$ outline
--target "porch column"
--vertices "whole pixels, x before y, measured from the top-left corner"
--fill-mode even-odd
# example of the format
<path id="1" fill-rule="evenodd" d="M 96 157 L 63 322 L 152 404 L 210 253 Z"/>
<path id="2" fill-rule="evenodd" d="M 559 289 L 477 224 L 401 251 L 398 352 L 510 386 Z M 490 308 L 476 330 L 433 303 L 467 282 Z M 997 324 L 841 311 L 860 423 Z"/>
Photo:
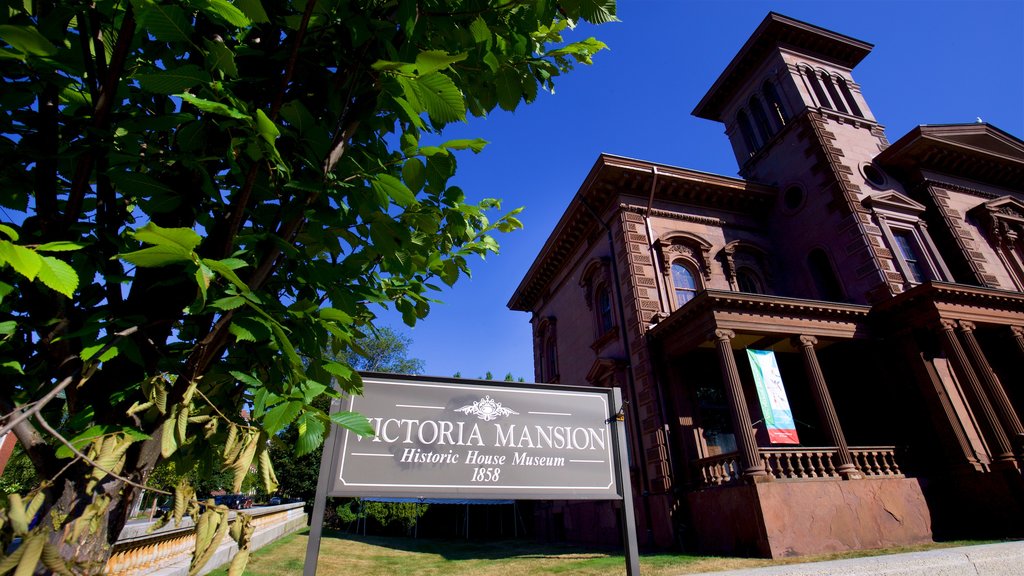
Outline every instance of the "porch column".
<path id="1" fill-rule="evenodd" d="M 1024 429 L 1000 381 L 987 360 L 974 334 L 976 326 L 970 321 L 960 321 L 959 326 L 967 354 L 979 374 L 986 393 L 994 408 L 1014 449 L 1021 449 L 1024 438 Z"/>
<path id="2" fill-rule="evenodd" d="M 1021 354 L 1024 355 L 1024 327 L 1016 326 L 1011 326 L 1010 328 L 1013 337 Z"/>
<path id="3" fill-rule="evenodd" d="M 735 336 L 734 331 L 718 329 L 714 331 L 713 336 L 718 354 L 727 399 L 729 403 L 730 413 L 738 444 L 740 463 L 742 468 L 741 475 L 745 477 L 765 476 L 767 474 L 760 458 L 756 441 L 753 431 L 750 417 L 730 342 Z"/>
<path id="4" fill-rule="evenodd" d="M 830 444 L 837 448 L 837 466 L 836 471 L 845 478 L 861 478 L 862 476 L 854 464 L 841 427 L 814 349 L 817 340 L 814 336 L 802 335 L 796 339 L 801 349 L 806 373 L 810 384 L 819 416 L 824 424 Z"/>
<path id="5" fill-rule="evenodd" d="M 1012 448 L 980 383 L 970 364 L 968 359 L 954 332 L 956 321 L 944 319 L 939 321 L 938 330 L 942 347 L 964 389 L 969 401 L 974 409 L 992 447 L 995 461 L 1014 462 Z"/>

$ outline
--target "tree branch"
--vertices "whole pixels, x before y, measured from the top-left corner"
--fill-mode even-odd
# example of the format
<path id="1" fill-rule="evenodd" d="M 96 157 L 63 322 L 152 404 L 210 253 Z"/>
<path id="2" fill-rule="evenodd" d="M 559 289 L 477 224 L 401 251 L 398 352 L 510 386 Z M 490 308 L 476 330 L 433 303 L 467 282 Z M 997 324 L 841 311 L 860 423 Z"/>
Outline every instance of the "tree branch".
<path id="1" fill-rule="evenodd" d="M 103 128 L 107 126 L 109 114 L 115 100 L 117 85 L 124 70 L 124 65 L 134 37 L 136 26 L 131 4 L 127 3 L 121 26 L 104 82 L 94 104 L 93 128 Z M 89 182 L 97 156 L 97 143 L 93 142 L 77 164 L 68 198 L 64 220 L 66 226 L 78 220 L 86 193 L 90 189 Z"/>
<path id="2" fill-rule="evenodd" d="M 125 483 L 134 487 L 155 492 L 166 495 L 173 495 L 169 492 L 148 487 L 142 484 L 137 483 L 110 470 L 100 465 L 80 451 L 69 441 L 51 427 L 41 414 L 36 414 L 35 418 L 44 429 L 76 455 L 91 466 Z"/>

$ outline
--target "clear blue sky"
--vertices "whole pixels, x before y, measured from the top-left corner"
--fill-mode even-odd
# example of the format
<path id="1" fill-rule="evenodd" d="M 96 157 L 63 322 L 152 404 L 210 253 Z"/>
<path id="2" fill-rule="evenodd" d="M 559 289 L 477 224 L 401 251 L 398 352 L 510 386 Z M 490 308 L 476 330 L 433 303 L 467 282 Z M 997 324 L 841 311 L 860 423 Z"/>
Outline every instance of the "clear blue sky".
<path id="1" fill-rule="evenodd" d="M 499 197 L 507 208 L 523 206 L 525 230 L 501 237 L 502 254 L 473 264 L 473 278 L 443 293 L 427 319 L 411 330 L 390 314 L 384 320 L 413 338 L 412 355 L 425 360 L 427 375 L 477 377 L 489 370 L 500 380 L 507 371 L 533 381 L 532 342 L 528 313 L 507 311 L 507 302 L 600 152 L 604 152 L 733 176 L 738 170 L 720 124 L 691 117 L 690 112 L 769 10 L 875 44 L 874 51 L 852 72 L 872 110 L 892 142 L 919 124 L 970 123 L 979 118 L 1024 139 L 1024 0 L 925 1 L 905 0 L 838 2 L 812 0 L 781 2 L 751 1 L 619 0 L 619 22 L 575 31 L 578 38 L 594 35 L 611 46 L 589 67 L 581 66 L 558 83 L 555 95 L 541 93 L 536 102 L 511 114 L 498 111 L 489 118 L 451 127 L 450 137 L 482 137 L 492 142 L 481 155 L 461 155 L 455 182 L 472 198 Z"/>

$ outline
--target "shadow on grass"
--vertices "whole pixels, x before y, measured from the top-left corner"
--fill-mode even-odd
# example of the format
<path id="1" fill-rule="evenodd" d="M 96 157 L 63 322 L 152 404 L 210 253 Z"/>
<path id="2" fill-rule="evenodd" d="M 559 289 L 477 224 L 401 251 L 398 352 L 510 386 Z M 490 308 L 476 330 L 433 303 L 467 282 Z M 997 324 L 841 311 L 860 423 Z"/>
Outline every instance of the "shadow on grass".
<path id="1" fill-rule="evenodd" d="M 436 539 L 380 536 L 365 536 L 342 532 L 324 530 L 323 538 L 341 539 L 391 549 L 417 553 L 436 554 L 448 560 L 488 560 L 514 558 L 553 559 L 563 559 L 567 557 L 578 559 L 624 558 L 621 549 L 597 547 L 558 543 L 542 543 L 526 540 L 492 540 L 478 541 L 459 539 Z"/>

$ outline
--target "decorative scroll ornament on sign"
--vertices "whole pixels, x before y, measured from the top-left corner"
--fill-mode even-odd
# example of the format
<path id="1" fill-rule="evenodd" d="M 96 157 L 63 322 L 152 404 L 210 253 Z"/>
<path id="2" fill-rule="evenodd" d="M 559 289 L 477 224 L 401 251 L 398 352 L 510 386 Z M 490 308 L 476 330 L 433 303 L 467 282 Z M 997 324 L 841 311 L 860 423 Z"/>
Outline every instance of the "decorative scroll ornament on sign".
<path id="1" fill-rule="evenodd" d="M 503 407 L 501 403 L 494 400 L 487 394 L 485 397 L 480 400 L 473 403 L 454 410 L 454 411 L 477 416 L 480 419 L 488 422 L 496 419 L 499 417 L 506 417 L 512 415 L 518 415 L 519 413 L 505 407 Z"/>

